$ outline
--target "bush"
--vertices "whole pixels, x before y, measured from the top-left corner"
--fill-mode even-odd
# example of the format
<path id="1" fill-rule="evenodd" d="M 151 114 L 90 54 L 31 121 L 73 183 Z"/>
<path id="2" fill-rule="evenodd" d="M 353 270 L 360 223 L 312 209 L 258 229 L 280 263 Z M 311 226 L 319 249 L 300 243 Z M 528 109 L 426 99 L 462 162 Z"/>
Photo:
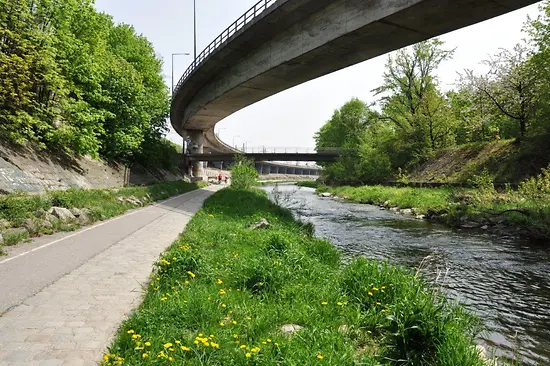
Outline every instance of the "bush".
<path id="1" fill-rule="evenodd" d="M 249 189 L 257 184 L 257 178 L 260 176 L 254 167 L 254 162 L 245 158 L 240 157 L 236 157 L 235 162 L 230 169 L 231 171 L 231 188 L 238 190 Z"/>

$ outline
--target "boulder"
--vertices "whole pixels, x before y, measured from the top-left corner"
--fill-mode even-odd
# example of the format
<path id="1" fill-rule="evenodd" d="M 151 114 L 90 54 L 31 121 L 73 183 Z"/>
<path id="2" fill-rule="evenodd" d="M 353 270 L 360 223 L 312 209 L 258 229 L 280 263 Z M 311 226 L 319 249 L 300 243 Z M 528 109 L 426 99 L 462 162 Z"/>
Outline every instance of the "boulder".
<path id="1" fill-rule="evenodd" d="M 75 217 L 79 217 L 82 213 L 82 211 L 78 208 L 74 207 L 70 209 L 70 211 Z"/>
<path id="2" fill-rule="evenodd" d="M 413 213 L 412 209 L 404 209 L 400 211 L 402 214 L 407 215 L 412 215 Z"/>
<path id="3" fill-rule="evenodd" d="M 425 215 L 418 215 L 417 214 L 416 219 L 420 220 L 424 220 L 425 219 Z"/>
<path id="4" fill-rule="evenodd" d="M 76 218 L 71 212 L 71 211 L 66 208 L 58 207 L 52 207 L 47 213 L 51 214 L 59 219 L 63 221 L 68 221 L 75 220 Z"/>
<path id="5" fill-rule="evenodd" d="M 400 210 L 400 208 L 398 207 L 391 207 L 389 210 L 392 212 L 399 212 Z"/>
<path id="6" fill-rule="evenodd" d="M 390 201 L 388 200 L 384 202 L 383 205 L 384 207 L 388 208 L 390 205 Z"/>
<path id="7" fill-rule="evenodd" d="M 60 220 L 57 217 L 52 214 L 48 213 L 46 213 L 45 216 L 45 220 L 53 224 L 54 223 L 55 223 Z"/>
<path id="8" fill-rule="evenodd" d="M 4 241 L 2 233 L 0 233 L 0 246 L 3 245 Z M 1 247 L 0 249 L 0 255 L 2 252 Z"/>
<path id="9" fill-rule="evenodd" d="M 262 218 L 261 220 L 251 225 L 249 228 L 250 229 L 255 230 L 253 229 L 258 229 L 268 227 L 270 226 L 270 223 L 266 220 L 268 219 Z"/>
<path id="10" fill-rule="evenodd" d="M 322 197 L 328 198 L 332 197 L 332 194 L 328 192 L 324 192 L 319 195 Z"/>
<path id="11" fill-rule="evenodd" d="M 480 224 L 475 222 L 467 221 L 460 225 L 461 228 L 470 229 L 479 228 L 480 226 Z"/>
<path id="12" fill-rule="evenodd" d="M 81 211 L 81 215 L 78 217 L 78 221 L 81 226 L 83 226 L 88 225 L 91 221 L 86 213 L 82 212 Z"/>
<path id="13" fill-rule="evenodd" d="M 294 324 L 286 324 L 281 326 L 280 330 L 283 334 L 288 335 L 292 335 L 301 330 L 305 328 L 301 326 Z"/>
<path id="14" fill-rule="evenodd" d="M 40 229 L 40 224 L 37 220 L 33 219 L 25 219 L 22 226 L 26 229 L 29 233 L 34 234 L 38 233 Z"/>
<path id="15" fill-rule="evenodd" d="M 118 199 L 117 200 L 122 203 L 126 201 L 126 199 L 124 197 L 120 196 L 116 198 Z"/>
<path id="16" fill-rule="evenodd" d="M 38 218 L 43 217 L 45 215 L 46 211 L 44 209 L 40 208 L 39 209 L 33 212 L 33 215 Z"/>
<path id="17" fill-rule="evenodd" d="M 52 229 L 53 227 L 52 223 L 50 221 L 43 219 L 41 221 L 40 219 L 39 225 L 44 228 L 48 229 Z"/>
<path id="18" fill-rule="evenodd" d="M 482 228 L 480 229 L 484 230 L 488 230 L 489 226 L 488 225 L 484 225 L 480 227 Z"/>
<path id="19" fill-rule="evenodd" d="M 0 219 L 0 230 L 3 230 L 11 227 L 11 223 L 7 220 L 3 219 Z"/>

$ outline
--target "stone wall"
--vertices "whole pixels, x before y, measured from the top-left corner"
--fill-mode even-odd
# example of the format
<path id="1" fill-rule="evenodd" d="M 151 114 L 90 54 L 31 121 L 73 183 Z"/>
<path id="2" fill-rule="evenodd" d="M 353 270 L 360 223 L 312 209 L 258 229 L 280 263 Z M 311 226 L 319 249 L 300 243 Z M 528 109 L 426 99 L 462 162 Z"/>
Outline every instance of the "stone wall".
<path id="1" fill-rule="evenodd" d="M 72 187 L 85 189 L 119 187 L 129 185 L 149 184 L 157 182 L 182 179 L 184 175 L 176 174 L 165 171 L 153 172 L 140 166 L 136 166 L 129 168 L 119 164 L 108 164 L 104 161 L 96 160 L 87 157 L 75 158 L 65 154 L 52 154 L 28 148 L 9 147 L 0 145 L 0 193 L 8 193 L 19 190 L 37 193 L 49 190 L 64 190 Z"/>

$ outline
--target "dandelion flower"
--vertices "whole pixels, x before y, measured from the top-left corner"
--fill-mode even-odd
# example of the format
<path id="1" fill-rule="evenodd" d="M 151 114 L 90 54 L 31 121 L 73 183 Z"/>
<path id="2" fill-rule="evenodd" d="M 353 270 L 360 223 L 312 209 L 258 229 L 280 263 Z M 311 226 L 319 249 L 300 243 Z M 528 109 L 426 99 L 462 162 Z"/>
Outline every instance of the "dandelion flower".
<path id="1" fill-rule="evenodd" d="M 126 332 L 129 334 L 133 334 L 136 332 L 132 329 L 131 329 Z"/>
<path id="2" fill-rule="evenodd" d="M 145 346 L 149 347 L 150 345 L 151 347 L 151 344 L 148 340 L 146 343 L 145 341 Z"/>
<path id="3" fill-rule="evenodd" d="M 143 359 L 147 358 L 149 356 L 148 353 L 143 353 L 142 356 Z"/>
<path id="4" fill-rule="evenodd" d="M 220 279 L 218 279 L 217 282 L 217 284 L 221 284 L 224 282 Z"/>
<path id="5" fill-rule="evenodd" d="M 320 360 L 321 360 L 325 357 L 320 353 L 318 353 L 316 357 Z"/>
<path id="6" fill-rule="evenodd" d="M 191 278 L 195 278 L 196 276 L 193 272 L 189 271 L 187 273 Z"/>
<path id="7" fill-rule="evenodd" d="M 323 305 L 327 305 L 329 303 L 325 301 L 324 301 L 320 303 Z"/>
<path id="8" fill-rule="evenodd" d="M 171 343 L 166 343 L 165 345 L 164 343 L 164 348 L 169 348 L 173 346 L 173 344 Z"/>
<path id="9" fill-rule="evenodd" d="M 251 353 L 247 353 L 244 355 L 248 358 L 250 358 L 251 357 Z"/>

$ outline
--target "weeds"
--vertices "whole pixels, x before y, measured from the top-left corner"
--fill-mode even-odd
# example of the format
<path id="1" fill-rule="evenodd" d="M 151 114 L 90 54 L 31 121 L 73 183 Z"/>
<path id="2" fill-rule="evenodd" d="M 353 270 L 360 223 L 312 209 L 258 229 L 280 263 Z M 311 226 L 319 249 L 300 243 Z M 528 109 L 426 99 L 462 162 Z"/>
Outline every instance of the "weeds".
<path id="1" fill-rule="evenodd" d="M 123 359 L 125 364 L 138 365 L 160 364 L 187 365 L 400 365 L 482 366 L 482 362 L 472 349 L 473 337 L 478 331 L 476 318 L 442 297 L 412 271 L 383 262 L 358 259 L 343 268 L 339 252 L 328 241 L 317 239 L 308 234 L 301 224 L 293 219 L 291 213 L 269 201 L 264 192 L 227 189 L 212 195 L 189 223 L 185 232 L 161 257 L 154 271 L 143 303 L 123 324 L 105 359 L 105 365 Z M 256 231 L 247 228 L 259 218 L 266 218 L 271 224 L 269 228 Z M 282 325 L 295 325 L 296 334 L 287 334 L 281 330 Z"/>

